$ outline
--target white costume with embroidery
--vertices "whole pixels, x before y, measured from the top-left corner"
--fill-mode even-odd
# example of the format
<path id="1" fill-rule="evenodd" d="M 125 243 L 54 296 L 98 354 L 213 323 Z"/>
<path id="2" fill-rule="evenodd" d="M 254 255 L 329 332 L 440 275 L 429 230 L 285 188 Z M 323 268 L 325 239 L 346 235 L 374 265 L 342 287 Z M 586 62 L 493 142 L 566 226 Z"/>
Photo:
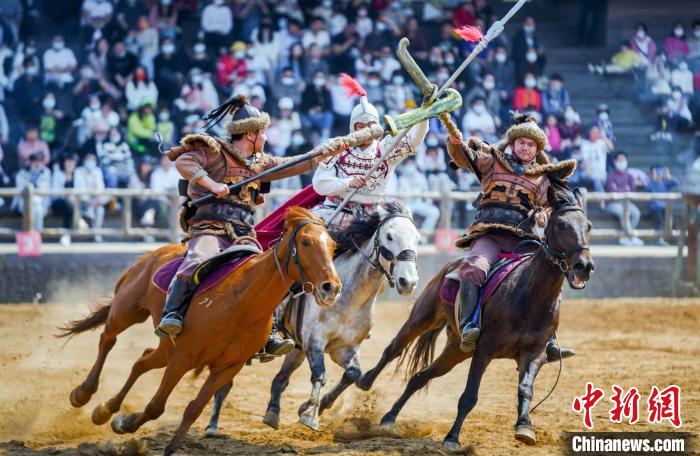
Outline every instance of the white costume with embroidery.
<path id="1" fill-rule="evenodd" d="M 373 141 L 365 150 L 357 147 L 348 150 L 335 157 L 331 157 L 320 163 L 313 177 L 313 187 L 316 192 L 327 197 L 323 204 L 311 210 L 327 221 L 337 206 L 352 190 L 350 183 L 353 177 L 364 176 L 396 138 L 390 136 L 386 136 L 378 141 Z M 396 166 L 405 158 L 415 155 L 416 149 L 423 141 L 428 131 L 428 122 L 426 121 L 414 126 L 410 132 L 368 179 L 366 185 L 359 189 L 341 214 L 334 219 L 332 224 L 335 228 L 346 226 L 356 217 L 369 215 L 373 211 L 375 205 L 382 202 L 387 180 L 393 172 Z"/>

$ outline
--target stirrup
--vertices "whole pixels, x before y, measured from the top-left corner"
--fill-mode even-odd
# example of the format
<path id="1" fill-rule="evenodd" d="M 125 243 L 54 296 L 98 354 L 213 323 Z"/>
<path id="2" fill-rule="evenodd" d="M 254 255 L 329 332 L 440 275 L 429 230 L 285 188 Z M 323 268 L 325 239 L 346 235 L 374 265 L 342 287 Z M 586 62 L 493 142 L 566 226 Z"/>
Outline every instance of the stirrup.
<path id="1" fill-rule="evenodd" d="M 177 312 L 172 312 L 163 317 L 155 331 L 156 335 L 160 337 L 176 336 L 181 332 L 182 328 L 182 318 Z"/>
<path id="2" fill-rule="evenodd" d="M 276 356 L 281 356 L 285 355 L 295 348 L 295 344 L 292 340 L 288 339 L 282 339 L 277 336 L 271 336 L 266 344 L 264 348 L 265 353 L 269 355 Z"/>
<path id="3" fill-rule="evenodd" d="M 461 336 L 460 350 L 464 352 L 469 352 L 475 349 L 477 341 L 479 337 L 480 333 L 480 329 L 477 325 L 472 322 L 470 322 L 462 329 Z"/>
<path id="4" fill-rule="evenodd" d="M 561 354 L 561 359 L 569 358 L 575 356 L 576 352 L 572 349 L 563 348 L 559 347 L 557 343 L 553 341 L 547 342 L 546 350 L 547 362 L 549 363 L 558 362 L 560 359 L 560 352 Z"/>

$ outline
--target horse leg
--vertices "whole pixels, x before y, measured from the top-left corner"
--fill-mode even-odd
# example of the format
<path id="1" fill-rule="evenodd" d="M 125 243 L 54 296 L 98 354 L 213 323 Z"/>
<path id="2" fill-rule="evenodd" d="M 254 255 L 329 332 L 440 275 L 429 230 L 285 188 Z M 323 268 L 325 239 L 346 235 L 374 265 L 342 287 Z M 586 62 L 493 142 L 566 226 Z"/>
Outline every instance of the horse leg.
<path id="1" fill-rule="evenodd" d="M 535 445 L 536 439 L 531 423 L 529 414 L 533 393 L 534 381 L 539 371 L 545 360 L 544 356 L 537 356 L 540 354 L 527 354 L 519 359 L 518 367 L 519 371 L 518 402 L 518 418 L 515 427 L 515 438 L 529 445 Z"/>
<path id="2" fill-rule="evenodd" d="M 359 346 L 354 345 L 342 348 L 340 354 L 337 358 L 340 366 L 346 369 L 339 383 L 330 391 L 324 395 L 321 401 L 319 409 L 319 416 L 326 409 L 331 408 L 338 396 L 361 377 L 361 370 L 358 357 Z"/>
<path id="3" fill-rule="evenodd" d="M 401 355 L 404 350 L 412 341 L 432 328 L 435 327 L 438 319 L 439 291 L 439 287 L 433 283 L 420 296 L 413 307 L 408 319 L 401 328 L 390 344 L 386 347 L 382 354 L 381 358 L 375 367 L 367 371 L 357 382 L 356 386 L 365 391 L 369 391 L 377 377 L 386 366 L 392 361 Z M 437 283 L 441 283 L 440 279 Z"/>
<path id="4" fill-rule="evenodd" d="M 443 441 L 443 445 L 450 449 L 455 450 L 460 447 L 459 436 L 462 425 L 466 417 L 475 406 L 478 399 L 478 392 L 483 374 L 491 360 L 485 348 L 486 344 L 482 334 L 481 339 L 477 345 L 470 368 L 466 387 L 458 402 L 458 413 L 451 429 Z"/>
<path id="5" fill-rule="evenodd" d="M 99 425 L 106 423 L 113 414 L 118 412 L 124 399 L 138 378 L 144 373 L 154 369 L 161 368 L 167 365 L 168 360 L 170 353 L 170 348 L 166 345 L 171 343 L 169 340 L 162 339 L 157 349 L 150 348 L 146 349 L 143 354 L 133 365 L 130 374 L 122 388 L 117 394 L 108 401 L 95 407 L 92 414 L 92 420 L 94 424 Z"/>
<path id="6" fill-rule="evenodd" d="M 309 347 L 306 353 L 309 364 L 310 364 L 312 389 L 311 395 L 309 399 L 301 405 L 298 411 L 299 417 L 299 422 L 315 430 L 319 430 L 318 419 L 318 411 L 320 403 L 320 392 L 322 387 L 326 382 L 326 374 L 324 362 L 324 344 L 317 339 L 310 340 Z"/>
<path id="7" fill-rule="evenodd" d="M 430 365 L 413 375 L 409 381 L 404 392 L 387 413 L 381 419 L 380 425 L 384 427 L 390 427 L 394 425 L 398 414 L 411 396 L 417 391 L 425 386 L 432 379 L 446 374 L 455 366 L 468 358 L 471 355 L 460 350 L 460 339 L 455 335 L 449 332 L 449 338 L 447 343 L 442 352 Z"/>
<path id="8" fill-rule="evenodd" d="M 224 401 L 233 386 L 233 381 L 231 380 L 223 386 L 215 393 L 213 406 L 209 423 L 205 429 L 205 436 L 209 437 L 218 435 L 218 422 L 221 409 Z"/>
<path id="9" fill-rule="evenodd" d="M 263 422 L 274 429 L 278 429 L 279 425 L 279 419 L 281 395 L 288 385 L 292 373 L 300 367 L 304 360 L 304 352 L 299 349 L 295 349 L 286 355 L 282 366 L 280 370 L 274 378 L 271 387 L 271 396 Z"/>
<path id="10" fill-rule="evenodd" d="M 210 375 L 202 386 L 195 399 L 189 403 L 185 411 L 181 422 L 174 436 L 163 452 L 165 456 L 171 455 L 180 448 L 187 433 L 192 424 L 200 415 L 214 394 L 223 386 L 232 381 L 232 379 L 243 367 L 244 363 L 238 363 L 210 373 Z"/>
<path id="11" fill-rule="evenodd" d="M 93 366 L 87 376 L 84 382 L 73 389 L 70 394 L 70 401 L 72 406 L 77 408 L 85 405 L 91 398 L 97 390 L 99 383 L 99 378 L 107 356 L 116 343 L 117 335 L 136 323 L 142 322 L 148 318 L 148 313 L 133 309 L 134 313 L 123 315 L 116 315 L 118 314 L 109 315 L 99 341 L 97 358 Z M 116 298 L 112 300 L 111 309 L 119 309 L 120 304 Z M 119 318 L 123 318 L 120 322 Z"/>
<path id="12" fill-rule="evenodd" d="M 185 354 L 182 356 L 175 356 L 170 358 L 164 374 L 158 389 L 154 396 L 141 413 L 123 414 L 119 415 L 111 421 L 111 426 L 113 431 L 118 434 L 131 433 L 136 432 L 142 425 L 148 421 L 156 419 L 161 416 L 164 411 L 167 400 L 172 391 L 184 375 L 192 366 L 185 364 Z"/>

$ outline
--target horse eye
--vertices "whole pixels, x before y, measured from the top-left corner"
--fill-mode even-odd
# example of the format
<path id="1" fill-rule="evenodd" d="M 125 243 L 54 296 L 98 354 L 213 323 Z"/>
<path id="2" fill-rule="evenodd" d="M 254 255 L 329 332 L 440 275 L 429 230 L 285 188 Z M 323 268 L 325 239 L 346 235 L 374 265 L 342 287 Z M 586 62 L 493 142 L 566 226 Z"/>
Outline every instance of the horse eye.
<path id="1" fill-rule="evenodd" d="M 589 222 L 587 224 L 587 232 L 590 232 L 592 229 L 592 224 L 593 223 Z"/>
<path id="2" fill-rule="evenodd" d="M 391 234 L 387 234 L 386 237 L 386 238 L 388 241 L 392 241 L 393 239 L 392 235 Z"/>
<path id="3" fill-rule="evenodd" d="M 302 246 L 307 247 L 310 245 L 309 241 L 305 239 L 302 239 L 301 244 Z"/>

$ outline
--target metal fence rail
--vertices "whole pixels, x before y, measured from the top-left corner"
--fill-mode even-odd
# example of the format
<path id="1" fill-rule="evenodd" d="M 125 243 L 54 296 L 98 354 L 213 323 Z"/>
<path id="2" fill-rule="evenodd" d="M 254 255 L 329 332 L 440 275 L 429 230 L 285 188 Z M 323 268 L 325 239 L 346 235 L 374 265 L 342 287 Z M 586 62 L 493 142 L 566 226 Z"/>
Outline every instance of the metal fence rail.
<path id="1" fill-rule="evenodd" d="M 97 235 L 131 238 L 148 235 L 164 237 L 173 242 L 178 241 L 181 235 L 177 215 L 181 200 L 179 196 L 168 193 L 150 190 L 124 189 L 107 189 L 95 191 L 76 191 L 72 189 L 36 189 L 30 186 L 23 189 L 15 188 L 0 188 L 0 197 L 22 197 L 25 208 L 22 217 L 22 229 L 30 230 L 33 225 L 31 206 L 37 197 L 65 197 L 73 204 L 74 214 L 73 226 L 77 228 L 80 217 L 80 198 L 87 196 L 99 196 L 111 199 L 118 198 L 122 201 L 121 221 L 123 225 L 119 228 L 82 229 L 46 228 L 40 231 L 43 236 L 52 237 L 68 234 L 78 237 L 85 237 Z M 643 238 L 656 238 L 662 236 L 668 239 L 677 239 L 680 235 L 680 230 L 673 228 L 673 214 L 674 206 L 680 207 L 682 200 L 682 193 L 640 193 L 634 192 L 608 193 L 584 192 L 582 194 L 586 211 L 591 203 L 622 201 L 625 224 L 621 229 L 593 228 L 590 235 L 592 239 L 609 239 L 624 236 L 637 236 Z M 410 194 L 402 193 L 387 193 L 386 197 L 399 199 L 409 202 L 413 199 L 431 200 L 439 206 L 441 215 L 439 228 L 447 230 L 462 229 L 466 227 L 453 227 L 451 215 L 456 203 L 465 203 L 470 204 L 478 198 L 479 192 L 461 192 L 447 191 Z M 167 228 L 145 228 L 133 226 L 132 211 L 134 198 L 156 198 L 169 201 L 170 213 Z M 632 230 L 626 221 L 630 211 L 630 202 L 648 202 L 657 200 L 668 202 L 665 209 L 663 230 L 647 229 Z M 275 199 L 287 198 L 299 190 L 273 189 L 267 196 L 266 204 L 258 208 L 256 215 L 258 220 L 273 209 Z M 0 237 L 13 237 L 18 230 L 3 225 L 0 218 Z M 420 230 L 426 235 L 433 235 L 435 230 Z"/>

